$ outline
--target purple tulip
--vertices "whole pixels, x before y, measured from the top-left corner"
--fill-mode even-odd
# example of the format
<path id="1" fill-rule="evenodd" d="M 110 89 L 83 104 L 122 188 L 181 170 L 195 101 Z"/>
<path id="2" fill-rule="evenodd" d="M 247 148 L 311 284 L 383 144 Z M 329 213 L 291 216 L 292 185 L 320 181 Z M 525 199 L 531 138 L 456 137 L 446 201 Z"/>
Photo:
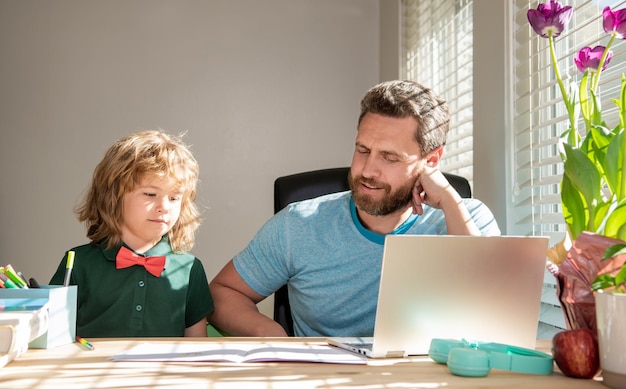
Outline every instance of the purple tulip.
<path id="1" fill-rule="evenodd" d="M 615 33 L 618 38 L 622 39 L 626 39 L 626 9 L 621 9 L 616 11 L 612 11 L 608 6 L 604 8 L 602 15 L 603 21 L 603 27 L 605 32 L 610 34 Z"/>
<path id="2" fill-rule="evenodd" d="M 540 3 L 537 8 L 528 10 L 527 17 L 530 24 L 536 33 L 544 38 L 548 38 L 551 32 L 552 37 L 557 37 L 561 34 L 565 27 L 569 22 L 573 14 L 573 10 L 571 6 L 567 6 L 563 7 L 559 1 L 553 0 L 548 3 Z"/>
<path id="3" fill-rule="evenodd" d="M 592 49 L 589 47 L 583 47 L 578 53 L 574 60 L 576 66 L 581 73 L 583 73 L 588 69 L 592 71 L 596 71 L 599 65 L 602 56 L 605 50 L 605 46 L 597 46 Z M 602 72 L 606 69 L 613 55 L 612 51 L 608 51 L 605 61 L 602 68 Z"/>

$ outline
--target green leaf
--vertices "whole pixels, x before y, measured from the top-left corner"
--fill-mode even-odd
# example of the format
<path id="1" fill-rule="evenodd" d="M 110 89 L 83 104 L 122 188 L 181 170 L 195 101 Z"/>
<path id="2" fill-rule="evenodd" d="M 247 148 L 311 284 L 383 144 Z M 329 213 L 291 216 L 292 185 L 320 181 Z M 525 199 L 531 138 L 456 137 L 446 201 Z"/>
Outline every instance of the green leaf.
<path id="1" fill-rule="evenodd" d="M 615 286 L 615 279 L 612 275 L 608 274 L 604 274 L 597 277 L 596 278 L 592 283 L 591 288 L 592 291 L 595 291 L 603 289 L 607 289 Z"/>
<path id="2" fill-rule="evenodd" d="M 595 199 L 599 199 L 601 179 L 597 169 L 591 160 L 581 150 L 572 148 L 569 144 L 564 144 L 566 159 L 564 166 L 564 173 L 572 182 L 574 186 L 582 195 L 589 205 Z"/>
<path id="3" fill-rule="evenodd" d="M 590 231 L 603 235 L 605 234 L 606 225 L 605 221 L 616 206 L 612 201 L 605 201 L 607 202 L 602 202 L 595 207 L 594 218 L 595 219 L 591 221 L 596 228 Z"/>
<path id="4" fill-rule="evenodd" d="M 619 243 L 621 244 L 616 244 L 611 246 L 606 249 L 603 255 L 602 260 L 605 260 L 610 259 L 618 255 L 622 254 L 626 254 L 626 244 L 623 244 Z"/>
<path id="5" fill-rule="evenodd" d="M 612 193 L 616 194 L 618 200 L 625 198 L 626 194 L 623 192 L 624 188 L 621 181 L 625 179 L 623 169 L 624 164 L 623 161 L 626 156 L 624 141 L 624 131 L 621 131 L 614 136 L 613 136 L 608 145 L 606 154 L 604 157 L 603 161 L 605 176 L 608 185 Z"/>
<path id="6" fill-rule="evenodd" d="M 621 127 L 624 128 L 626 127 L 626 78 L 622 72 L 622 89 L 620 90 L 619 101 L 618 100 L 617 105 L 619 108 L 619 115 Z"/>
<path id="7" fill-rule="evenodd" d="M 604 172 L 605 155 L 613 137 L 613 133 L 603 126 L 598 125 L 592 127 L 591 130 L 585 140 L 589 139 L 589 143 L 587 146 L 586 152 L 591 160 L 600 165 L 603 167 L 598 171 Z"/>
<path id="8" fill-rule="evenodd" d="M 561 183 L 561 197 L 563 214 L 565 222 L 568 225 L 572 240 L 576 238 L 579 234 L 586 229 L 587 226 L 588 214 L 586 210 L 586 205 L 581 195 L 572 184 L 569 178 L 565 175 L 563 175 Z"/>
<path id="9" fill-rule="evenodd" d="M 602 123 L 601 107 L 601 103 L 594 92 L 590 90 L 591 98 L 591 114 L 590 121 L 592 125 L 598 125 Z"/>
<path id="10" fill-rule="evenodd" d="M 612 212 L 608 215 L 605 226 L 603 235 L 614 238 L 617 238 L 622 240 L 626 240 L 626 201 L 622 201 Z"/>
<path id="11" fill-rule="evenodd" d="M 580 142 L 580 135 L 577 130 L 577 124 L 579 120 L 580 113 L 579 94 L 578 88 L 575 82 L 570 83 L 569 86 L 570 91 L 569 95 L 565 95 L 565 91 L 561 81 L 559 81 L 563 98 L 567 108 L 570 124 L 568 129 L 561 134 L 561 138 L 564 138 L 566 142 L 577 147 Z"/>
<path id="12" fill-rule="evenodd" d="M 587 211 L 589 214 L 586 220 L 594 220 L 593 212 L 594 210 L 593 205 L 602 202 L 601 189 L 601 180 L 600 175 L 594 163 L 580 149 L 576 149 L 567 143 L 563 145 L 566 153 L 566 160 L 564 164 L 564 174 L 570 181 L 573 188 L 562 187 L 562 202 L 564 194 L 568 202 L 571 195 L 565 192 L 573 189 L 573 190 L 580 193 L 588 207 Z M 563 202 L 564 207 L 570 204 Z M 596 230 L 595 225 L 590 230 Z"/>
<path id="13" fill-rule="evenodd" d="M 616 287 L 620 287 L 622 285 L 626 284 L 626 265 L 623 265 L 620 271 L 616 274 L 614 282 Z"/>
<path id="14" fill-rule="evenodd" d="M 588 80 L 590 73 L 588 69 L 584 74 L 581 80 L 579 88 L 580 92 L 580 105 L 581 111 L 587 130 L 589 130 L 591 123 L 591 118 L 592 102 L 590 99 L 588 92 Z"/>
<path id="15" fill-rule="evenodd" d="M 595 124 L 585 137 L 585 141 L 590 142 L 591 146 L 593 146 L 593 149 L 598 149 L 602 150 L 606 148 L 610 142 L 613 136 L 613 132 L 607 128 L 607 124 L 603 122 L 598 124 Z M 591 151 L 591 149 L 585 148 L 582 145 L 580 148 L 587 153 Z"/>

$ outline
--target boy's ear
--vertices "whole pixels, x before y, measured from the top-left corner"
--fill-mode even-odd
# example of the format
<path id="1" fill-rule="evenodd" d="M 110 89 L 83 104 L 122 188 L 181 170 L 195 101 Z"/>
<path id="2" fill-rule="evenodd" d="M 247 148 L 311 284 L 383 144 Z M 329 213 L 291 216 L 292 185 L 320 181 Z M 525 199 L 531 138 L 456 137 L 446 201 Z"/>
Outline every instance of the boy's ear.
<path id="1" fill-rule="evenodd" d="M 427 166 L 432 167 L 437 167 L 443 154 L 443 147 L 438 147 L 438 148 L 432 151 L 427 155 L 426 160 Z"/>

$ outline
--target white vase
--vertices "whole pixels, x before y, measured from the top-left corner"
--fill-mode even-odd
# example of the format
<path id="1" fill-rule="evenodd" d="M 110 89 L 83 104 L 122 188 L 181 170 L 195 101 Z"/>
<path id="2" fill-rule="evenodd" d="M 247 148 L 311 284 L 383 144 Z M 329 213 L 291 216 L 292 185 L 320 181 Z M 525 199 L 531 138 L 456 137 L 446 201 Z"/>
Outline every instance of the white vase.
<path id="1" fill-rule="evenodd" d="M 603 384 L 611 388 L 618 389 L 626 389 L 626 294 L 598 291 L 595 296 L 596 306 L 596 315 L 600 356 L 600 364 L 602 369 L 603 379 Z"/>

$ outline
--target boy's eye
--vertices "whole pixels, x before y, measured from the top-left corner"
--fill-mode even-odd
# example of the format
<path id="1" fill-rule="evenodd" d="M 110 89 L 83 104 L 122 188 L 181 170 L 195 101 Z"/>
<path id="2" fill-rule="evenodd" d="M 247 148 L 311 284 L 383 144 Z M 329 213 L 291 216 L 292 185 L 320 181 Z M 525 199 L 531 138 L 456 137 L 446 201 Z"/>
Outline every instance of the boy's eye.
<path id="1" fill-rule="evenodd" d="M 156 193 L 146 192 L 144 192 L 144 195 L 150 197 L 155 197 L 156 195 Z"/>
<path id="2" fill-rule="evenodd" d="M 175 202 L 180 201 L 182 197 L 183 196 L 177 195 L 175 196 L 170 196 L 170 201 Z"/>

